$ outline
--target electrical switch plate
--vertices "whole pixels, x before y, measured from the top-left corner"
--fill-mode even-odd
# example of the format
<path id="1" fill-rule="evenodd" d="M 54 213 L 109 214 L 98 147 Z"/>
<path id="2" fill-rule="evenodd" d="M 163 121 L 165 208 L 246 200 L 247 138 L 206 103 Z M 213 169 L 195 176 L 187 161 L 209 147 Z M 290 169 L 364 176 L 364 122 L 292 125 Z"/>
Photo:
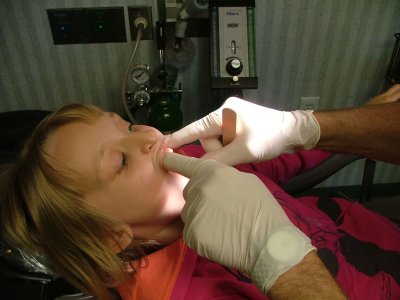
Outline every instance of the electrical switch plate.
<path id="1" fill-rule="evenodd" d="M 68 44 L 91 43 L 126 42 L 126 32 L 124 14 L 124 7 L 93 7 L 91 8 L 74 8 L 52 9 L 47 9 L 47 12 L 53 38 L 54 44 Z"/>
<path id="2" fill-rule="evenodd" d="M 138 30 L 134 24 L 136 18 L 141 17 L 145 18 L 148 22 L 148 25 L 146 29 L 144 29 L 142 35 L 141 40 L 153 40 L 153 28 L 152 13 L 151 6 L 129 6 L 128 9 L 129 21 L 131 36 L 132 41 L 135 41 L 136 39 L 137 34 Z"/>
<path id="3" fill-rule="evenodd" d="M 319 103 L 320 97 L 301 97 L 300 100 L 300 110 L 317 110 L 319 106 Z"/>

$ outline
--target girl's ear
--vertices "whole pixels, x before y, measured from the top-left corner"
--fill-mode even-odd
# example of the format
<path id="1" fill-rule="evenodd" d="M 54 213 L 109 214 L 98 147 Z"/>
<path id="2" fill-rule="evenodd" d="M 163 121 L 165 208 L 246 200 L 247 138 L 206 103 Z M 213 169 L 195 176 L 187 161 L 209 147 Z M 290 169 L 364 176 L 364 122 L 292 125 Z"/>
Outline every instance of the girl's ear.
<path id="1" fill-rule="evenodd" d="M 112 236 L 108 239 L 113 252 L 115 253 L 119 253 L 120 252 L 126 248 L 132 243 L 133 237 L 133 232 L 131 228 L 128 224 L 124 224 L 124 225 L 116 230 L 112 230 Z"/>

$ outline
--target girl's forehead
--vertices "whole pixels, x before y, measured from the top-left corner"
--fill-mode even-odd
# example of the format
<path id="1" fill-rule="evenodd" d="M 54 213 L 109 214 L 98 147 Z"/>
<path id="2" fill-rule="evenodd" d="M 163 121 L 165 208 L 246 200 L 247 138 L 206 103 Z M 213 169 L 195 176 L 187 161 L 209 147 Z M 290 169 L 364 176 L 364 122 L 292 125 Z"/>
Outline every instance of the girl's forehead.
<path id="1" fill-rule="evenodd" d="M 100 120 L 93 123 L 75 122 L 61 126 L 52 133 L 45 142 L 43 150 L 60 163 L 74 168 L 83 167 L 89 159 L 100 142 L 100 133 L 105 125 L 101 126 Z"/>

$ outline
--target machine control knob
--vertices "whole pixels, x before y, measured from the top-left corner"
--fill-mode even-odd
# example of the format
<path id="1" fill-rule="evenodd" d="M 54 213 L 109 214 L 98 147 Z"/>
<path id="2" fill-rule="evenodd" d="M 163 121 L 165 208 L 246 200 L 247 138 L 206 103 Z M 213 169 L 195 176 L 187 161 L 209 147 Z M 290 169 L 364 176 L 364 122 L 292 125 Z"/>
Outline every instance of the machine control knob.
<path id="1" fill-rule="evenodd" d="M 242 63 L 239 59 L 235 58 L 233 58 L 229 60 L 226 66 L 226 70 L 229 75 L 233 76 L 238 75 L 242 72 L 243 68 L 243 64 Z"/>
<path id="2" fill-rule="evenodd" d="M 150 94 L 145 90 L 140 90 L 136 91 L 133 97 L 134 102 L 138 104 L 139 106 L 143 106 L 148 103 L 149 103 L 150 99 Z"/>

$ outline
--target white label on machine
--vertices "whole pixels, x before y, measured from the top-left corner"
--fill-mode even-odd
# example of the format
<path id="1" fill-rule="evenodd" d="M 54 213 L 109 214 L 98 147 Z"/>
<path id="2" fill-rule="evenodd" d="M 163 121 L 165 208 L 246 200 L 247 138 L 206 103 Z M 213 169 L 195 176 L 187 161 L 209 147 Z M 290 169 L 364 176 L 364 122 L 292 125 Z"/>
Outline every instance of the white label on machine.
<path id="1" fill-rule="evenodd" d="M 243 63 L 243 69 L 239 77 L 249 77 L 248 54 L 247 18 L 247 7 L 219 7 L 219 16 L 220 60 L 220 77 L 233 77 L 227 73 L 226 66 L 229 59 L 237 58 Z"/>

